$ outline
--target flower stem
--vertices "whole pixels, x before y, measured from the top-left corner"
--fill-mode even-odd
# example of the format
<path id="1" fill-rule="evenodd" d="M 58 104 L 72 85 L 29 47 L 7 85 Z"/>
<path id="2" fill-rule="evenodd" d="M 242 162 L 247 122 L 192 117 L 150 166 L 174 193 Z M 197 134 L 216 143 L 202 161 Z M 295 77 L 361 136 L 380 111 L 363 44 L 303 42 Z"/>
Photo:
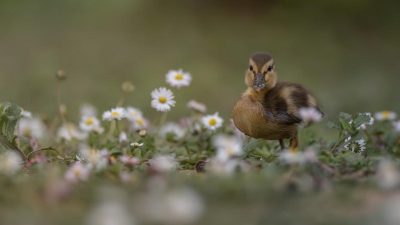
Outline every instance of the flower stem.
<path id="1" fill-rule="evenodd" d="M 163 112 L 165 113 L 162 113 L 160 120 L 160 127 L 161 127 L 165 124 L 167 117 L 168 113 L 167 112 Z"/>
<path id="2" fill-rule="evenodd" d="M 120 133 L 120 128 L 119 121 L 117 120 L 115 120 L 116 135 L 117 137 Z"/>
<path id="3" fill-rule="evenodd" d="M 121 97 L 118 102 L 116 106 L 118 107 L 122 107 L 124 105 L 126 97 L 126 94 L 124 93 L 122 93 Z"/>
<path id="4" fill-rule="evenodd" d="M 112 120 L 111 122 L 109 131 L 107 135 L 107 139 L 109 139 L 114 135 L 116 128 L 116 120 Z"/>
<path id="5" fill-rule="evenodd" d="M 57 98 L 58 112 L 62 121 L 63 125 L 64 124 L 66 123 L 66 119 L 64 114 L 63 105 L 61 99 L 61 81 L 57 81 L 57 92 L 56 94 Z"/>

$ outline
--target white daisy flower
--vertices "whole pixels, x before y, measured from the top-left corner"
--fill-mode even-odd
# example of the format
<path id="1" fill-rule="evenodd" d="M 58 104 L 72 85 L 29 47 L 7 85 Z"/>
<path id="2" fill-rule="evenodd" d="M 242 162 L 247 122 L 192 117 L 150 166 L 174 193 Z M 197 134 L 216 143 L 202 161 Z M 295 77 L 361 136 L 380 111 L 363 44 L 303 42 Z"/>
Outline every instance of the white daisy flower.
<path id="1" fill-rule="evenodd" d="M 122 143 L 128 142 L 128 136 L 126 132 L 121 132 L 119 136 L 119 142 Z"/>
<path id="2" fill-rule="evenodd" d="M 103 120 L 109 121 L 116 120 L 121 120 L 126 117 L 126 113 L 124 108 L 120 107 L 117 107 L 103 113 Z"/>
<path id="3" fill-rule="evenodd" d="M 126 118 L 131 121 L 135 121 L 137 118 L 141 118 L 143 117 L 143 113 L 138 109 L 134 107 L 127 107 L 125 111 L 126 113 Z"/>
<path id="4" fill-rule="evenodd" d="M 134 148 L 138 148 L 144 146 L 144 143 L 134 142 L 129 145 Z"/>
<path id="5" fill-rule="evenodd" d="M 198 102 L 194 100 L 192 100 L 187 103 L 187 108 L 188 108 L 196 112 L 203 113 L 205 113 L 207 110 L 207 108 L 205 104 Z"/>
<path id="6" fill-rule="evenodd" d="M 90 175 L 90 171 L 89 167 L 85 165 L 80 162 L 76 162 L 66 171 L 65 176 L 66 181 L 73 183 L 75 183 L 81 181 L 87 181 Z"/>
<path id="7" fill-rule="evenodd" d="M 169 172 L 176 169 L 177 167 L 177 163 L 174 156 L 170 155 L 158 155 L 149 160 L 150 167 L 156 171 L 161 172 Z"/>
<path id="8" fill-rule="evenodd" d="M 322 115 L 316 108 L 312 107 L 307 107 L 309 108 L 300 108 L 299 113 L 300 118 L 302 119 L 303 123 L 308 124 L 321 121 L 322 117 Z"/>
<path id="9" fill-rule="evenodd" d="M 351 141 L 351 136 L 350 136 L 346 138 L 344 142 L 344 148 L 347 150 L 349 150 L 349 148 Z"/>
<path id="10" fill-rule="evenodd" d="M 162 128 L 161 126 L 160 133 L 161 137 L 165 138 L 167 135 L 168 134 L 173 134 L 177 140 L 183 138 L 186 132 L 182 127 L 175 123 L 170 123 L 172 122 L 165 124 Z"/>
<path id="11" fill-rule="evenodd" d="M 45 136 L 46 130 L 45 124 L 40 119 L 36 118 L 30 118 L 24 117 L 19 120 L 18 127 L 17 131 L 19 136 L 31 137 L 37 139 L 41 139 Z"/>
<path id="12" fill-rule="evenodd" d="M 122 155 L 124 156 L 120 156 L 120 158 L 119 158 L 122 163 L 127 166 L 134 166 L 139 164 L 140 162 L 140 160 L 138 158 L 126 155 Z"/>
<path id="13" fill-rule="evenodd" d="M 365 151 L 366 149 L 366 141 L 364 139 L 360 139 L 355 141 L 359 148 L 359 150 L 361 153 Z"/>
<path id="14" fill-rule="evenodd" d="M 32 113 L 23 109 L 21 113 L 21 116 L 25 118 L 32 118 Z"/>
<path id="15" fill-rule="evenodd" d="M 86 104 L 81 105 L 80 109 L 80 113 L 81 117 L 97 117 L 97 109 L 92 105 L 88 103 L 84 103 Z"/>
<path id="16" fill-rule="evenodd" d="M 394 130 L 397 132 L 400 132 L 400 121 L 397 121 L 393 123 Z"/>
<path id="17" fill-rule="evenodd" d="M 156 89 L 151 92 L 152 101 L 151 102 L 151 106 L 157 110 L 157 111 L 166 112 L 171 110 L 171 108 L 175 106 L 176 101 L 174 100 L 174 96 L 172 91 L 164 87 L 159 87 L 161 88 Z"/>
<path id="18" fill-rule="evenodd" d="M 79 153 L 83 160 L 85 160 L 88 164 L 88 168 L 93 169 L 99 171 L 107 167 L 108 163 L 108 157 L 109 153 L 106 149 L 100 150 L 94 149 L 84 145 L 85 146 L 81 146 Z"/>
<path id="19" fill-rule="evenodd" d="M 147 119 L 143 117 L 138 117 L 133 121 L 132 121 L 131 125 L 132 129 L 136 131 L 140 130 L 147 129 L 149 125 L 149 123 Z"/>
<path id="20" fill-rule="evenodd" d="M 221 127 L 223 123 L 223 119 L 219 116 L 218 112 L 215 113 L 211 115 L 207 115 L 203 117 L 202 118 L 201 120 L 204 126 L 209 129 L 212 130 L 216 130 L 216 129 Z"/>
<path id="21" fill-rule="evenodd" d="M 99 133 L 102 133 L 103 129 L 100 125 L 100 122 L 96 117 L 92 116 L 83 116 L 81 120 L 79 125 L 82 130 L 88 132 L 95 131 Z"/>
<path id="22" fill-rule="evenodd" d="M 352 137 L 350 136 L 346 138 L 344 142 L 344 146 L 343 147 L 347 150 L 351 150 L 349 151 L 361 153 L 365 151 L 366 149 L 366 143 L 365 139 L 362 138 L 357 140 L 352 140 Z"/>
<path id="23" fill-rule="evenodd" d="M 304 152 L 289 150 L 285 150 L 281 152 L 279 158 L 283 163 L 290 164 L 302 164 L 306 162 L 306 159 L 303 153 Z"/>
<path id="24" fill-rule="evenodd" d="M 233 136 L 221 135 L 217 135 L 213 141 L 213 144 L 217 151 L 216 159 L 222 162 L 226 161 L 236 156 L 240 156 L 244 153 L 242 148 L 243 144 L 242 140 Z"/>
<path id="25" fill-rule="evenodd" d="M 143 129 L 138 132 L 138 133 L 140 137 L 145 137 L 147 135 L 147 131 Z"/>
<path id="26" fill-rule="evenodd" d="M 308 147 L 308 149 L 307 147 L 303 153 L 304 160 L 307 162 L 317 162 L 318 160 L 318 159 L 315 149 L 312 147 Z"/>
<path id="27" fill-rule="evenodd" d="M 136 131 L 138 130 L 147 129 L 148 127 L 148 120 L 144 118 L 143 114 L 139 109 L 132 107 L 127 107 L 126 110 L 126 118 L 132 122 L 131 125 L 132 129 Z"/>
<path id="28" fill-rule="evenodd" d="M 245 161 L 234 159 L 229 159 L 225 161 L 221 161 L 215 157 L 210 160 L 210 161 L 206 163 L 206 171 L 209 171 L 215 174 L 220 175 L 228 176 L 233 175 L 237 170 L 246 172 L 250 170 L 250 169 L 249 165 L 244 162 Z"/>
<path id="29" fill-rule="evenodd" d="M 166 82 L 172 86 L 173 87 L 177 87 L 177 88 L 189 86 L 191 82 L 192 78 L 190 74 L 188 72 L 184 72 L 184 71 L 180 69 L 181 70 L 170 70 L 166 75 Z"/>
<path id="30" fill-rule="evenodd" d="M 379 121 L 391 121 L 395 119 L 396 119 L 397 115 L 395 112 L 391 111 L 383 111 L 375 113 L 375 119 Z"/>
<path id="31" fill-rule="evenodd" d="M 126 81 L 122 83 L 121 87 L 122 91 L 126 93 L 130 93 L 134 91 L 135 89 L 135 87 L 132 82 L 128 81 Z"/>
<path id="32" fill-rule="evenodd" d="M 6 175 L 10 176 L 15 174 L 22 168 L 23 162 L 22 158 L 16 152 L 12 151 L 7 151 L 1 154 L 0 155 L 0 173 Z"/>
<path id="33" fill-rule="evenodd" d="M 59 140 L 63 140 L 70 141 L 74 139 L 79 140 L 83 140 L 87 138 L 87 133 L 81 131 L 76 128 L 74 124 L 68 123 L 63 125 L 58 129 L 57 136 L 57 137 Z"/>

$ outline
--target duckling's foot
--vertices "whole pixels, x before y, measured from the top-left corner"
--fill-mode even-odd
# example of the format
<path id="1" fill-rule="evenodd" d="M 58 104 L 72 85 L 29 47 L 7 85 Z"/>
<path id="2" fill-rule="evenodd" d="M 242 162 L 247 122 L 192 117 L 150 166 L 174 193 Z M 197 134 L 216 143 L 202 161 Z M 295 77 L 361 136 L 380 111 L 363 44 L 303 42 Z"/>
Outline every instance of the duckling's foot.
<path id="1" fill-rule="evenodd" d="M 289 150 L 293 152 L 298 152 L 298 139 L 297 132 L 291 137 L 290 141 Z"/>
<path id="2" fill-rule="evenodd" d="M 284 141 L 283 139 L 279 139 L 279 143 L 281 148 L 281 150 L 285 150 L 285 146 Z"/>

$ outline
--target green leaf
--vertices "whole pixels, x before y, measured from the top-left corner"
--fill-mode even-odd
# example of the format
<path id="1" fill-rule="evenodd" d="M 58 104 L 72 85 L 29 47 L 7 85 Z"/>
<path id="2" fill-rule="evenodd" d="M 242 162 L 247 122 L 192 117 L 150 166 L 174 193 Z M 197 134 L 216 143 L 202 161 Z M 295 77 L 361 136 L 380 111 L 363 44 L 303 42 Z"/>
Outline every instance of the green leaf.
<path id="1" fill-rule="evenodd" d="M 341 112 L 339 115 L 339 121 L 341 128 L 345 130 L 349 130 L 351 129 L 351 125 L 352 117 L 351 115 L 347 113 Z"/>
<path id="2" fill-rule="evenodd" d="M 18 121 L 21 117 L 22 110 L 21 107 L 11 103 L 2 103 L 0 106 L 0 123 L 1 135 L 5 136 L 8 141 L 12 142 L 14 138 L 14 132 Z"/>
<path id="3" fill-rule="evenodd" d="M 122 150 L 119 148 L 113 148 L 109 150 L 109 153 L 112 155 L 121 155 L 122 154 Z"/>
<path id="4" fill-rule="evenodd" d="M 328 128 L 333 129 L 339 129 L 340 128 L 338 124 L 332 121 L 328 121 L 326 125 Z"/>
<path id="5" fill-rule="evenodd" d="M 263 140 L 257 139 L 251 139 L 244 147 L 244 152 L 248 152 L 254 150 L 258 147 L 259 147 L 263 144 Z"/>
<path id="6" fill-rule="evenodd" d="M 366 124 L 370 122 L 371 120 L 371 116 L 369 114 L 365 113 L 360 113 L 355 117 L 354 122 L 354 126 L 357 128 L 361 126 L 362 124 Z"/>

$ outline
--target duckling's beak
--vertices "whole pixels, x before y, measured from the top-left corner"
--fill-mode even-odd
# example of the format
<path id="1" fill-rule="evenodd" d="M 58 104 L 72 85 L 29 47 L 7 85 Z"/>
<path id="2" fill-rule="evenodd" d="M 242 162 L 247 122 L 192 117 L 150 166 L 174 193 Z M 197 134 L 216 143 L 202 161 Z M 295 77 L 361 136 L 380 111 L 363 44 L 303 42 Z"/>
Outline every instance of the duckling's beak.
<path id="1" fill-rule="evenodd" d="M 254 78 L 253 84 L 253 88 L 257 91 L 259 92 L 260 91 L 266 87 L 266 82 L 263 74 L 261 73 L 257 73 Z"/>

